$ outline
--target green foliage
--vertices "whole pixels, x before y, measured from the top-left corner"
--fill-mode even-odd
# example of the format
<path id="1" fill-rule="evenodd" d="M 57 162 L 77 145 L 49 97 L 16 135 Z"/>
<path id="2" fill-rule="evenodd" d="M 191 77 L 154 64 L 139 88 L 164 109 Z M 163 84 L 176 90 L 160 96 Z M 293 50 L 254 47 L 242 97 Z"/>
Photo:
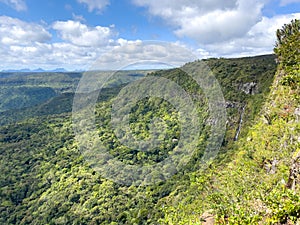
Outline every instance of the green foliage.
<path id="1" fill-rule="evenodd" d="M 283 189 L 279 190 L 275 189 L 265 198 L 266 203 L 272 212 L 273 215 L 269 218 L 266 219 L 266 223 L 269 224 L 277 224 L 296 223 L 300 217 L 300 199 L 299 195 L 292 191 L 288 189 Z"/>
<path id="2" fill-rule="evenodd" d="M 165 210 L 166 214 L 165 222 L 171 224 L 180 224 L 185 220 L 185 224 L 201 222 L 201 215 L 208 210 L 213 210 L 217 224 L 298 224 L 300 216 L 299 206 L 300 202 L 299 195 L 299 182 L 294 190 L 288 189 L 287 183 L 289 179 L 290 168 L 292 161 L 292 156 L 300 152 L 299 136 L 300 132 L 299 117 L 294 111 L 300 106 L 299 98 L 300 94 L 299 72 L 300 66 L 299 37 L 299 23 L 297 19 L 277 32 L 279 39 L 275 51 L 280 61 L 273 86 L 263 109 L 261 118 L 250 129 L 248 134 L 233 146 L 232 153 L 228 152 L 224 153 L 224 157 L 220 157 L 222 161 L 218 164 L 209 168 L 205 173 L 199 172 L 195 175 L 200 181 L 209 180 L 204 183 L 197 180 L 180 196 L 188 195 L 191 200 L 188 204 L 175 202 L 175 198 L 168 199 L 170 207 Z"/>
<path id="3" fill-rule="evenodd" d="M 297 89 L 300 85 L 300 70 L 298 69 L 294 69 L 292 70 L 286 75 L 282 78 L 281 83 L 282 85 L 292 87 L 290 88 L 294 90 Z"/>
<path id="4" fill-rule="evenodd" d="M 252 191 L 256 184 L 261 181 L 256 172 L 266 177 L 262 164 L 247 142 L 242 142 L 248 150 L 238 154 L 235 149 L 229 150 L 233 146 L 237 147 L 233 140 L 238 126 L 242 107 L 247 104 L 241 138 L 245 136 L 249 126 L 257 116 L 269 91 L 269 87 L 272 82 L 276 66 L 273 55 L 236 59 L 211 59 L 206 61 L 219 81 L 227 102 L 231 104 L 227 109 L 228 117 L 227 134 L 218 159 L 210 164 L 208 169 L 204 171 L 200 169 L 199 162 L 206 144 L 206 140 L 209 135 L 209 127 L 203 124 L 202 131 L 195 154 L 188 164 L 169 180 L 153 185 L 142 187 L 119 185 L 103 178 L 86 163 L 78 149 L 75 141 L 70 119 L 71 101 L 74 93 L 68 93 L 81 76 L 76 76 L 69 80 L 65 76 L 56 82 L 57 74 L 51 79 L 51 74 L 46 78 L 40 73 L 42 81 L 34 80 L 40 86 L 53 88 L 59 95 L 34 107 L 11 111 L 10 116 L 6 111 L 1 118 L 5 118 L 8 124 L 0 128 L 0 167 L 2 172 L 0 176 L 0 224 L 165 224 L 201 224 L 201 214 L 209 209 L 215 214 L 220 222 L 241 223 L 247 221 L 253 224 L 262 217 L 263 212 L 254 216 L 251 206 L 260 201 L 267 202 L 263 197 L 255 202 L 248 201 L 253 195 L 260 197 L 259 193 Z M 123 81 L 116 80 L 118 86 L 113 85 L 102 91 L 96 107 L 96 122 L 98 126 L 99 138 L 110 148 L 110 153 L 127 164 L 151 164 L 161 161 L 172 151 L 177 143 L 171 139 L 178 139 L 180 135 L 177 112 L 170 103 L 158 98 L 147 98 L 140 101 L 132 110 L 130 116 L 130 125 L 138 138 L 145 139 L 149 136 L 149 121 L 157 117 L 162 119 L 167 128 L 166 137 L 158 148 L 148 152 L 133 151 L 120 145 L 110 126 L 110 107 L 112 100 L 122 87 Z M 197 84 L 178 68 L 166 71 L 155 71 L 151 75 L 162 76 L 175 82 L 187 91 L 198 108 L 199 119 L 204 120 L 208 115 L 206 100 Z M 15 77 L 10 85 L 18 87 L 33 81 L 30 75 L 26 78 Z M 250 81 L 257 83 L 253 94 L 248 95 L 242 90 L 242 86 Z M 186 65 L 192 68 L 197 66 L 197 61 Z M 274 142 L 270 147 L 279 146 L 283 143 Z M 261 130 L 258 136 L 262 138 L 266 131 Z M 13 117 L 24 120 L 16 123 Z M 276 137 L 281 137 L 280 126 Z M 282 179 L 281 175 L 276 176 L 276 181 Z M 274 133 L 271 128 L 267 133 L 270 135 Z M 271 159 L 271 155 L 266 154 L 267 160 Z M 269 189 L 273 181 L 266 184 Z M 260 140 L 264 146 L 267 140 Z M 257 162 L 247 161 L 255 158 Z M 260 192 L 267 193 L 262 187 Z M 242 193 L 248 193 L 245 197 Z M 283 165 L 282 170 L 286 169 Z"/>
<path id="5" fill-rule="evenodd" d="M 0 107 L 0 112 L 3 111 L 14 109 L 19 109 L 36 105 L 46 101 L 56 95 L 55 91 L 53 89 L 46 87 L 5 87 L 5 86 L 0 88 L 0 100 L 1 98 Z"/>
<path id="6" fill-rule="evenodd" d="M 300 60 L 300 51 L 299 53 L 300 45 L 300 20 L 296 19 L 291 21 L 291 23 L 287 24 L 285 24 L 282 28 L 277 30 L 277 42 L 274 51 L 277 55 L 282 67 L 287 70 L 292 69 L 287 67 L 292 67 L 298 64 Z"/>
<path id="7" fill-rule="evenodd" d="M 41 73 L 0 73 L 0 125 L 4 125 L 35 116 L 40 116 L 58 114 L 72 111 L 72 102 L 77 86 L 82 75 L 82 73 L 74 73 L 70 72 L 66 73 L 52 73 L 45 72 Z M 115 96 L 125 83 L 131 82 L 146 75 L 147 73 L 153 71 L 119 71 L 112 75 L 112 80 L 109 87 L 104 88 L 99 96 L 99 101 L 105 101 Z"/>

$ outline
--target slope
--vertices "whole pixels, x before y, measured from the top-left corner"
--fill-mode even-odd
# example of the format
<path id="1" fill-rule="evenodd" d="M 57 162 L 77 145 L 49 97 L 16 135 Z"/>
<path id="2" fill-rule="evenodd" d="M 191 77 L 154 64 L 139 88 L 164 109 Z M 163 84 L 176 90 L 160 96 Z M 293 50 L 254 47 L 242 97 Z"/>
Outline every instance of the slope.
<path id="1" fill-rule="evenodd" d="M 165 204 L 170 206 L 165 209 L 166 218 L 164 222 L 170 224 L 206 224 L 205 219 L 213 220 L 217 224 L 298 224 L 300 216 L 300 127 L 300 115 L 300 20 L 295 20 L 277 31 L 278 41 L 275 49 L 279 62 L 274 82 L 267 100 L 256 122 L 249 130 L 248 134 L 234 145 L 231 154 L 226 154 L 218 164 L 214 164 L 204 173 L 195 172 L 191 176 L 191 183 L 188 189 L 182 193 L 174 192 L 164 199 Z"/>

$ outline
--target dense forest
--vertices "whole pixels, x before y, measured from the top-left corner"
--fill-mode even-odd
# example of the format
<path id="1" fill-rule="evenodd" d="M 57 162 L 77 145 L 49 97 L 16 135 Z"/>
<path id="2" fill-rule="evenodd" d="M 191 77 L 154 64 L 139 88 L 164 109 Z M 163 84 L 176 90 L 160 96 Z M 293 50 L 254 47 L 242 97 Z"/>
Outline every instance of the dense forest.
<path id="1" fill-rule="evenodd" d="M 144 185 L 133 182 L 124 183 L 116 182 L 104 174 L 96 170 L 82 153 L 73 128 L 72 106 L 77 85 L 83 75 L 79 73 L 0 73 L 0 119 L 0 150 L 1 169 L 0 182 L 0 224 L 215 224 L 296 224 L 300 222 L 300 199 L 299 195 L 300 171 L 300 26 L 299 20 L 294 20 L 277 31 L 277 40 L 273 55 L 267 55 L 234 59 L 214 58 L 187 63 L 184 67 L 166 70 L 144 71 L 122 71 L 112 85 L 105 87 L 97 98 L 95 109 L 95 121 L 97 132 L 97 139 L 109 150 L 109 154 L 126 165 L 154 165 L 161 162 L 174 153 L 181 134 L 180 115 L 171 103 L 161 98 L 151 96 L 141 100 L 131 109 L 129 118 L 130 126 L 135 136 L 143 140 L 149 138 L 151 128 L 150 124 L 153 118 L 161 118 L 155 126 L 164 127 L 166 131 L 158 146 L 148 151 L 141 151 L 122 145 L 113 129 L 111 122 L 112 105 L 118 97 L 118 93 L 131 82 L 151 76 L 158 79 L 167 79 L 182 87 L 189 96 L 196 107 L 196 114 L 200 121 L 204 121 L 200 128 L 199 138 L 193 143 L 192 156 L 186 164 L 179 168 L 166 179 Z M 203 167 L 201 162 L 206 146 L 210 144 L 211 128 L 208 103 L 204 92 L 185 71 L 196 71 L 203 62 L 208 66 L 218 81 L 225 99 L 226 121 L 226 131 L 217 156 Z"/>

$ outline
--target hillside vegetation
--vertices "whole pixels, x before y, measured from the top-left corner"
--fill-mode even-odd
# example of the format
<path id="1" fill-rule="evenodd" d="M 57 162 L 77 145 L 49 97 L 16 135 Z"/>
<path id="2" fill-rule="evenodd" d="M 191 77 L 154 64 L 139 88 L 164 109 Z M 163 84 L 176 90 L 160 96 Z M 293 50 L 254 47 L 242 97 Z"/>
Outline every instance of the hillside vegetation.
<path id="1" fill-rule="evenodd" d="M 271 55 L 234 59 L 209 59 L 205 61 L 220 83 L 226 103 L 227 119 L 226 133 L 218 157 L 204 170 L 200 170 L 200 160 L 209 136 L 209 124 L 204 124 L 192 160 L 168 180 L 146 186 L 122 185 L 106 179 L 92 168 L 82 155 L 75 140 L 71 117 L 70 106 L 73 96 L 72 87 L 77 78 L 67 85 L 55 84 L 56 95 L 52 98 L 50 96 L 26 108 L 18 108 L 19 116 L 4 108 L 2 114 L 6 121 L 0 131 L 0 167 L 2 172 L 0 176 L 0 224 L 198 224 L 207 223 L 209 219 L 217 224 L 294 224 L 300 216 L 299 181 L 299 143 L 300 139 L 299 112 L 300 81 L 299 54 L 299 21 L 294 21 L 278 32 L 278 41 L 275 51 L 279 60 L 276 73 L 275 55 Z M 125 85 L 123 80 L 117 87 L 108 87 L 98 99 L 96 107 L 96 120 L 99 138 L 110 150 L 112 155 L 127 164 L 153 164 L 159 162 L 168 156 L 176 146 L 175 140 L 180 136 L 177 112 L 172 105 L 163 99 L 151 97 L 142 100 L 134 107 L 130 115 L 131 127 L 139 138 L 147 138 L 149 134 L 149 121 L 156 117 L 162 118 L 167 126 L 167 135 L 159 147 L 145 153 L 126 148 L 119 143 L 110 126 L 110 117 L 111 105 L 117 93 Z M 207 117 L 207 104 L 201 89 L 180 68 L 150 72 L 152 76 L 163 77 L 173 81 L 184 88 L 198 107 L 198 116 L 205 121 Z M 200 62 L 196 61 L 184 66 L 192 69 L 197 67 Z M 69 91 L 62 91 L 62 86 Z"/>
<path id="2" fill-rule="evenodd" d="M 250 128 L 248 134 L 233 146 L 233 154 L 225 154 L 223 161 L 213 165 L 204 173 L 194 172 L 193 180 L 187 190 L 179 194 L 173 193 L 165 199 L 167 205 L 173 205 L 165 210 L 166 218 L 165 222 L 171 224 L 201 224 L 205 219 L 215 217 L 215 224 L 300 224 L 300 218 L 300 109 L 300 20 L 296 20 L 277 31 L 278 41 L 275 49 L 279 62 L 278 67 L 271 91 L 257 120 Z"/>

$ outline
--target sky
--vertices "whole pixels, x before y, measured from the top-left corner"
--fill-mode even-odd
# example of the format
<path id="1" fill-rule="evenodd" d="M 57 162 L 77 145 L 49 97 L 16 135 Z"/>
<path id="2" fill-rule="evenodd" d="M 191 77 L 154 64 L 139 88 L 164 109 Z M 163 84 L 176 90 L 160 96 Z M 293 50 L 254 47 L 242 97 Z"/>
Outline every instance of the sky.
<path id="1" fill-rule="evenodd" d="M 68 70 L 84 70 L 91 67 L 98 60 L 107 57 L 113 61 L 132 57 L 136 59 L 140 56 L 156 59 L 159 55 L 161 61 L 166 56 L 171 61 L 183 61 L 182 55 L 178 49 L 170 46 L 178 46 L 189 50 L 198 58 L 251 56 L 272 53 L 276 39 L 275 31 L 293 19 L 300 19 L 300 0 L 42 0 L 0 0 L 0 70 L 29 68 L 30 69 L 42 68 L 46 70 L 61 68 Z M 150 41 L 160 43 L 166 43 L 164 51 L 159 48 L 145 48 L 144 44 Z"/>

